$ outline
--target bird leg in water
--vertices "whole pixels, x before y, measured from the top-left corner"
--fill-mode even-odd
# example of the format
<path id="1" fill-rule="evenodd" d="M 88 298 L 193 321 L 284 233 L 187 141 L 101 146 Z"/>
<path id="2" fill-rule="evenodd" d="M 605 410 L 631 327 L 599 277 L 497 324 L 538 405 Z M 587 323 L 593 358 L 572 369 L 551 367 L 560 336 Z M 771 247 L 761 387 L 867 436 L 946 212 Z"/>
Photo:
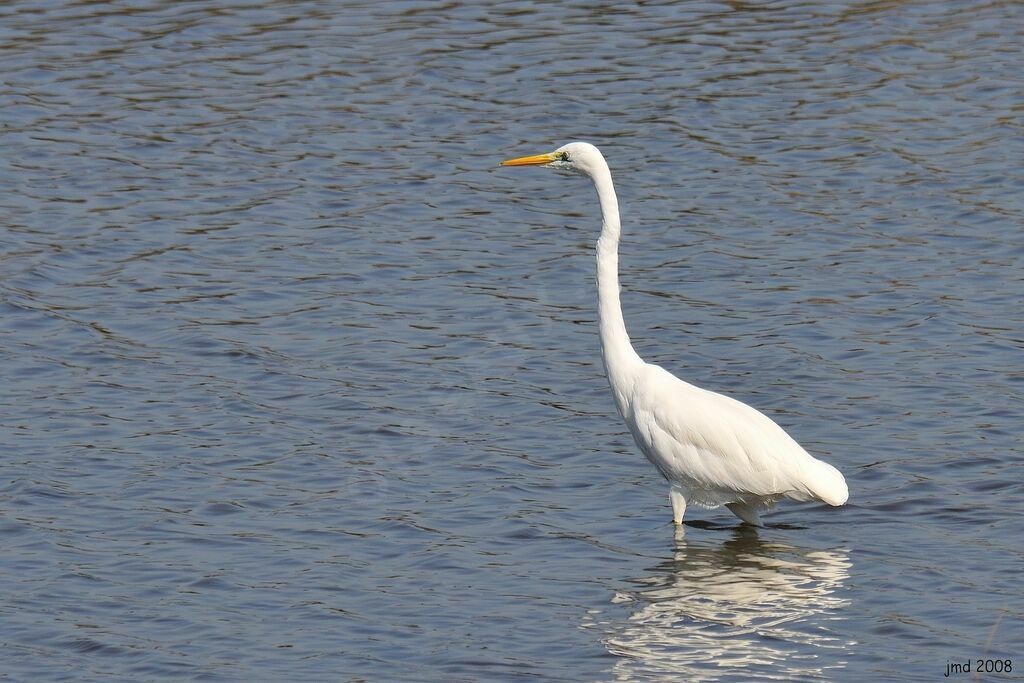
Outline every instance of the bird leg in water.
<path id="1" fill-rule="evenodd" d="M 744 522 L 754 526 L 762 526 L 762 525 L 756 505 L 737 502 L 732 503 L 727 503 L 726 506 L 730 511 Z"/>
<path id="2" fill-rule="evenodd" d="M 673 510 L 673 520 L 676 525 L 681 525 L 686 507 L 686 500 L 682 490 L 675 486 L 670 486 L 670 499 Z"/>

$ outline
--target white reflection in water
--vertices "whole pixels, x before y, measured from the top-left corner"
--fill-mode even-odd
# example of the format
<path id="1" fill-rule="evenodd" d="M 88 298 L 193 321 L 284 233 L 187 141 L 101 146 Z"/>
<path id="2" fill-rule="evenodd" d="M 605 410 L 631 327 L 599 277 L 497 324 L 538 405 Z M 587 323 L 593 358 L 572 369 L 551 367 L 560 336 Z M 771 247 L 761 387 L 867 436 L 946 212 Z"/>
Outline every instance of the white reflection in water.
<path id="1" fill-rule="evenodd" d="M 740 527 L 729 540 L 720 545 L 702 539 L 686 540 L 684 531 L 678 530 L 673 558 L 657 566 L 651 575 L 638 581 L 639 589 L 616 595 L 615 602 L 635 602 L 635 610 L 626 623 L 604 640 L 609 652 L 620 657 L 612 669 L 615 680 L 701 680 L 720 676 L 755 675 L 771 678 L 827 678 L 846 665 L 853 642 L 841 635 L 840 610 L 851 602 L 841 594 L 852 564 L 845 549 L 812 550 L 760 539 L 755 531 Z"/>

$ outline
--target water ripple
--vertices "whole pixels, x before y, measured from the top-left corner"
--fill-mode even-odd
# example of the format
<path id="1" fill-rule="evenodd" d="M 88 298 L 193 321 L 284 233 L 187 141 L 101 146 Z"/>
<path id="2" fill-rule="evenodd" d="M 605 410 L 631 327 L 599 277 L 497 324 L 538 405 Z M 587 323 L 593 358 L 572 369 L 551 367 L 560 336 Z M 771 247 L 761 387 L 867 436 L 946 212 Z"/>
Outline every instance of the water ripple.
<path id="1" fill-rule="evenodd" d="M 4 672 L 17 678 L 245 678 L 495 680 L 936 678 L 950 658 L 1013 656 L 1011 635 L 1019 631 L 1020 506 L 1021 310 L 1022 139 L 1019 111 L 1022 5 L 1012 2 L 700 2 L 608 7 L 587 3 L 164 3 L 11 2 L 0 9 L 4 159 L 0 166 L 0 353 L 5 387 L 0 412 Z M 663 487 L 614 418 L 596 349 L 592 253 L 597 217 L 589 188 L 576 180 L 496 169 L 497 160 L 579 138 L 597 142 L 610 158 L 624 211 L 623 278 L 627 323 L 640 353 L 695 382 L 758 405 L 846 473 L 853 493 L 848 507 L 784 506 L 751 538 L 710 512 L 672 539 Z"/>

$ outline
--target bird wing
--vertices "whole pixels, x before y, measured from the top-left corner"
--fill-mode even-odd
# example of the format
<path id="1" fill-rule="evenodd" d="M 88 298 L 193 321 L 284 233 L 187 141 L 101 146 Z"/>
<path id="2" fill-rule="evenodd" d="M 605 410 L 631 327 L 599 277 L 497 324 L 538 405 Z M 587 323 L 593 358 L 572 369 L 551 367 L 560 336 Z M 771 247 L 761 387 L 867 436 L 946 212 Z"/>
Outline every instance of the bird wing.
<path id="1" fill-rule="evenodd" d="M 814 471 L 816 461 L 774 421 L 750 406 L 729 397 L 688 384 L 658 366 L 648 365 L 638 381 L 633 408 L 634 435 L 647 456 L 668 479 L 685 483 L 691 489 L 723 493 L 746 493 L 762 496 L 809 493 L 805 481 Z"/>

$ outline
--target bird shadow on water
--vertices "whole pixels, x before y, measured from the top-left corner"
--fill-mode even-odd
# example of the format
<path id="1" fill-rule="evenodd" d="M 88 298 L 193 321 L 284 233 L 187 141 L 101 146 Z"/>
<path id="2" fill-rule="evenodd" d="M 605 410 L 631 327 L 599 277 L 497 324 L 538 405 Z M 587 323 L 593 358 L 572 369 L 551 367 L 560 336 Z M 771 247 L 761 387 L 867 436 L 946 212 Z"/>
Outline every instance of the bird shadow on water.
<path id="1" fill-rule="evenodd" d="M 628 619 L 603 622 L 605 648 L 617 658 L 612 667 L 615 680 L 696 680 L 730 673 L 744 677 L 765 675 L 828 680 L 849 663 L 854 642 L 840 634 L 843 611 L 851 604 L 844 591 L 851 567 L 848 550 L 804 548 L 764 538 L 751 525 L 727 526 L 694 520 L 676 530 L 671 556 L 651 568 L 646 575 L 629 581 L 633 588 L 619 591 L 612 602 L 628 608 Z M 686 527 L 729 532 L 725 541 L 704 534 L 691 539 L 686 536 Z"/>
<path id="2" fill-rule="evenodd" d="M 738 532 L 747 532 L 756 534 L 758 529 L 799 530 L 804 530 L 809 527 L 785 523 L 763 524 L 760 528 L 745 523 L 735 524 L 728 524 L 716 523 L 703 520 L 684 520 L 682 523 L 684 527 L 691 527 L 697 529 L 708 531 L 713 531 L 734 530 Z"/>

